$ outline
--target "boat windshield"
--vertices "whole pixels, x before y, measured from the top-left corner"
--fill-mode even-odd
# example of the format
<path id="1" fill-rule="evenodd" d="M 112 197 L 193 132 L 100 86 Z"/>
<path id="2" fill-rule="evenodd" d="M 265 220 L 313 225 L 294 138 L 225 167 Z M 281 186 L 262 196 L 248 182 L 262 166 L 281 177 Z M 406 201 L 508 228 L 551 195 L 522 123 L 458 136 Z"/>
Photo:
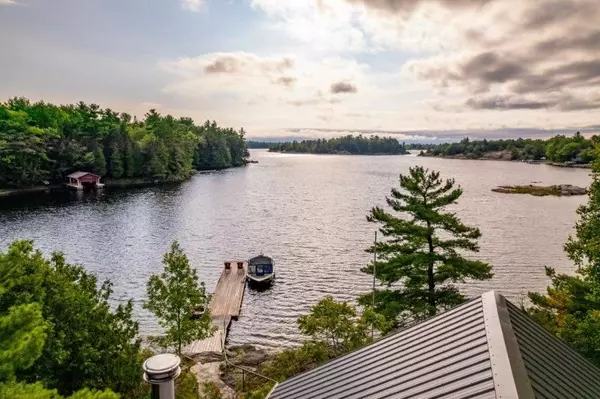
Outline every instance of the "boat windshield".
<path id="1" fill-rule="evenodd" d="M 258 275 L 258 276 L 266 274 L 270 274 L 273 272 L 273 268 L 272 264 L 257 264 L 255 265 L 249 265 L 249 273 L 252 274 Z"/>

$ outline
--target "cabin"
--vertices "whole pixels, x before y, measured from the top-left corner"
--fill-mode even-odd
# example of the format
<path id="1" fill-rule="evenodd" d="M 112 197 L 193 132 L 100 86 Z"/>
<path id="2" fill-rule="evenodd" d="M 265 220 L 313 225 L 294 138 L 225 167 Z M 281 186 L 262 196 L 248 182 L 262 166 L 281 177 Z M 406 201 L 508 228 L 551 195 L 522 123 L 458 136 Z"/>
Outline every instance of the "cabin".
<path id="1" fill-rule="evenodd" d="M 92 173 L 88 172 L 77 171 L 68 175 L 64 184 L 68 188 L 76 190 L 82 190 L 89 187 L 92 188 L 102 188 L 105 186 L 100 181 L 101 177 Z"/>
<path id="2" fill-rule="evenodd" d="M 600 398 L 600 369 L 543 328 L 518 307 L 493 290 L 453 309 L 386 337 L 276 385 L 268 395 L 268 399 L 400 398 L 490 398 Z"/>

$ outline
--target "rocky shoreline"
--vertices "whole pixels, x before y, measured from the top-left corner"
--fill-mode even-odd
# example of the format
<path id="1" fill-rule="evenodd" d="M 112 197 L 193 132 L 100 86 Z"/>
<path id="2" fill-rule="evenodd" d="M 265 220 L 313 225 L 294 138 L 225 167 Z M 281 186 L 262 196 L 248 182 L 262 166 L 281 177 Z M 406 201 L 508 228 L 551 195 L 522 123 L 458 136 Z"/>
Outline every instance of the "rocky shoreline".
<path id="1" fill-rule="evenodd" d="M 588 191 L 584 188 L 568 184 L 545 186 L 538 186 L 530 184 L 530 185 L 500 186 L 491 190 L 491 191 L 500 193 L 511 194 L 529 194 L 535 196 L 567 196 L 586 195 Z"/>
<path id="2" fill-rule="evenodd" d="M 236 390 L 242 379 L 241 373 L 241 369 L 226 365 L 225 356 L 215 353 L 202 353 L 191 357 L 195 363 L 190 369 L 198 381 L 201 392 L 205 384 L 208 383 L 218 388 L 221 394 L 224 399 L 234 399 Z M 261 364 L 268 361 L 277 351 L 256 347 L 252 345 L 240 345 L 227 348 L 227 359 L 229 363 L 247 370 L 255 371 Z"/>

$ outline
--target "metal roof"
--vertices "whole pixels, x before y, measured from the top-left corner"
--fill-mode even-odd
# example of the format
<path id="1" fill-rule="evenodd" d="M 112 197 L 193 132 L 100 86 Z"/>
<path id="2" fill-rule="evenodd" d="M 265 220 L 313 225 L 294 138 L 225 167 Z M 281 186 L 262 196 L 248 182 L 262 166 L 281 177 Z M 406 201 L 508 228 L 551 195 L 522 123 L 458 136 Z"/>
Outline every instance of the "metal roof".
<path id="1" fill-rule="evenodd" d="M 96 177 L 101 177 L 92 173 L 88 172 L 76 171 L 78 172 L 74 172 L 68 175 L 67 176 L 67 177 L 77 179 L 82 177 L 86 175 L 90 175 Z"/>
<path id="2" fill-rule="evenodd" d="M 321 398 L 510 398 L 563 398 L 567 397 L 588 398 L 600 398 L 600 370 L 535 323 L 525 314 L 498 294 L 491 291 L 458 307 L 329 362 L 315 369 L 291 378 L 277 385 L 268 399 Z"/>

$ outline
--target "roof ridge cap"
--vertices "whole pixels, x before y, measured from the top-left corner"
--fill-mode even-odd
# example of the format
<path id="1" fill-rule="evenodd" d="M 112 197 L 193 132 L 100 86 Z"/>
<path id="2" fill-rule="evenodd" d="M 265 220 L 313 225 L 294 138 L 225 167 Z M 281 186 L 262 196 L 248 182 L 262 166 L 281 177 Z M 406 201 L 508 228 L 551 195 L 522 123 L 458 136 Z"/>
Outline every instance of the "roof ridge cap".
<path id="1" fill-rule="evenodd" d="M 505 299 L 502 295 L 494 291 L 490 291 L 481 295 L 484 320 L 492 373 L 497 398 L 536 398 L 520 352 L 519 345 L 513 330 Z"/>

